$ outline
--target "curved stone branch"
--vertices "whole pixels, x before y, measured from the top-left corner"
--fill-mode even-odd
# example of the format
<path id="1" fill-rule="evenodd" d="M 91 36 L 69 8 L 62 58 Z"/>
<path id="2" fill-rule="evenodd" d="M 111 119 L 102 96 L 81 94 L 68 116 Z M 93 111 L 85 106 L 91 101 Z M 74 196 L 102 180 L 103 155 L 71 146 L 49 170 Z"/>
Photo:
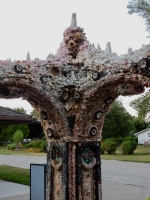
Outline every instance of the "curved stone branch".
<path id="1" fill-rule="evenodd" d="M 0 61 L 0 98 L 5 98 L 7 99 L 24 97 L 22 98 L 26 100 L 34 107 L 34 109 L 38 112 L 47 137 L 51 139 L 65 136 L 68 130 L 67 126 L 67 122 L 65 111 L 63 111 L 62 105 L 57 100 L 57 95 L 56 82 L 54 82 L 53 68 L 48 61 L 39 60 L 38 58 L 33 61 L 29 60 L 23 61 L 17 61 L 11 62 L 10 60 L 4 61 Z M 54 133 L 50 136 L 46 134 L 50 128 Z"/>

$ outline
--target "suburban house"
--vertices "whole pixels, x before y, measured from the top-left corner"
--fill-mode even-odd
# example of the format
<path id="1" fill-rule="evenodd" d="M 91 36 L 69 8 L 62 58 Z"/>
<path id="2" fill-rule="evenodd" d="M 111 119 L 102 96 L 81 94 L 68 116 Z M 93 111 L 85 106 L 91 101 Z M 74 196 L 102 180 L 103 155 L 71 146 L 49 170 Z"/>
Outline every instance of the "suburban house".
<path id="1" fill-rule="evenodd" d="M 30 115 L 26 114 L 13 110 L 9 108 L 7 108 L 0 106 L 0 125 L 9 124 L 27 124 L 35 121 L 37 120 Z"/>
<path id="2" fill-rule="evenodd" d="M 40 122 L 38 122 L 36 118 L 34 118 L 30 115 L 13 110 L 9 108 L 7 108 L 0 106 L 0 125 L 4 125 L 19 124 L 28 124 L 28 127 L 30 131 L 29 136 L 30 138 L 35 140 L 43 137 L 43 130 Z M 26 139 L 23 141 L 27 141 Z"/>
<path id="3" fill-rule="evenodd" d="M 150 145 L 150 128 L 148 128 L 146 129 L 141 131 L 134 134 L 137 138 L 138 136 L 138 144 L 141 144 Z"/>

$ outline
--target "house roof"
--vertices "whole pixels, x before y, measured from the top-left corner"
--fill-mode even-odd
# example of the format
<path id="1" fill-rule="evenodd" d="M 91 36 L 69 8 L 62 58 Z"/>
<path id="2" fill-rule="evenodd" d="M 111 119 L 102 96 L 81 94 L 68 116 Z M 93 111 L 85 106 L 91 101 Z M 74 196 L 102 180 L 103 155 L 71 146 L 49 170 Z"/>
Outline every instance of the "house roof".
<path id="1" fill-rule="evenodd" d="M 136 136 L 148 130 L 150 130 L 150 128 L 146 128 L 148 129 L 145 129 L 141 131 L 134 134 Z"/>
<path id="2" fill-rule="evenodd" d="M 13 110 L 11 110 L 11 109 L 0 106 L 0 122 L 1 126 L 3 124 L 21 124 L 30 123 L 34 121 L 36 121 L 36 120 L 34 117 L 33 119 L 31 115 L 29 115 Z"/>

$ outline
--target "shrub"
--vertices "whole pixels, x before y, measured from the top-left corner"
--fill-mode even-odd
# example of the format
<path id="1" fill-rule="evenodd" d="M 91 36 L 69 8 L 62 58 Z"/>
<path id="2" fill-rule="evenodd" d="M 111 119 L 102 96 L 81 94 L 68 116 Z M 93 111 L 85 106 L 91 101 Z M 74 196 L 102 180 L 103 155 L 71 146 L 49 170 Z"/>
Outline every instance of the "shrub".
<path id="1" fill-rule="evenodd" d="M 43 153 L 44 151 L 46 154 L 46 140 L 42 140 L 40 147 L 41 147 Z"/>
<path id="2" fill-rule="evenodd" d="M 13 136 L 13 141 L 17 143 L 17 144 L 23 140 L 24 136 L 22 131 L 21 130 L 17 130 Z"/>
<path id="3" fill-rule="evenodd" d="M 7 145 L 7 149 L 10 150 L 10 145 Z"/>
<path id="4" fill-rule="evenodd" d="M 42 149 L 40 148 L 30 148 L 26 149 L 26 152 L 32 152 L 37 153 L 42 152 Z"/>
<path id="5" fill-rule="evenodd" d="M 101 142 L 100 151 L 101 154 L 104 154 L 105 153 L 105 149 L 104 142 Z"/>
<path id="6" fill-rule="evenodd" d="M 33 147 L 36 148 L 40 148 L 41 146 L 42 140 L 37 140 L 33 142 Z"/>
<path id="7" fill-rule="evenodd" d="M 112 138 L 108 138 L 117 143 L 117 147 L 118 145 L 119 147 L 124 140 L 124 138 L 122 137 L 116 137 L 118 138 L 113 137 Z"/>
<path id="8" fill-rule="evenodd" d="M 40 146 L 42 142 L 42 140 L 35 140 L 37 141 L 33 141 L 25 145 L 23 145 L 27 148 L 40 148 Z"/>
<path id="9" fill-rule="evenodd" d="M 123 155 L 126 155 L 133 154 L 133 153 L 137 146 L 137 143 L 135 141 L 129 140 L 127 140 L 123 142 L 121 146 L 122 151 Z"/>
<path id="10" fill-rule="evenodd" d="M 29 149 L 30 148 L 37 149 L 41 149 L 41 151 L 46 152 L 46 140 L 35 140 L 37 141 L 33 141 L 27 144 L 22 145 L 25 146 L 23 147 Z"/>
<path id="11" fill-rule="evenodd" d="M 117 146 L 117 143 L 110 138 L 109 138 L 105 140 L 104 143 L 104 150 L 109 154 L 115 154 Z"/>
<path id="12" fill-rule="evenodd" d="M 16 148 L 16 144 L 9 144 L 8 146 L 7 144 L 7 149 L 10 150 L 14 150 Z"/>
<path id="13" fill-rule="evenodd" d="M 124 141 L 128 141 L 126 140 L 131 141 L 138 142 L 138 138 L 133 136 L 129 136 L 127 137 L 126 138 L 125 136 Z"/>
<path id="14" fill-rule="evenodd" d="M 10 146 L 10 150 L 14 150 L 16 148 L 16 144 L 11 144 Z"/>

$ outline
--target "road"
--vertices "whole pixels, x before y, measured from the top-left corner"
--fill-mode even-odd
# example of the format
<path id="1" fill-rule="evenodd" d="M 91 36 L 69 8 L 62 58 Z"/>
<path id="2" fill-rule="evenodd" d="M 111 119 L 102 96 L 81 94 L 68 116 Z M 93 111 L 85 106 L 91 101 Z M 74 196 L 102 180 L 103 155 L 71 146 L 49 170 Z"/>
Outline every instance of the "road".
<path id="1" fill-rule="evenodd" d="M 144 200 L 148 197 L 150 196 L 150 164 L 143 163 L 125 162 L 120 161 L 102 160 L 102 182 L 103 200 Z M 0 165 L 8 165 L 15 166 L 23 168 L 30 168 L 30 163 L 36 163 L 40 164 L 42 163 L 46 163 L 46 157 L 44 156 L 30 156 L 10 155 L 0 155 Z"/>
<path id="2" fill-rule="evenodd" d="M 150 164 L 143 163 L 125 162 L 120 161 L 102 160 L 102 183 L 103 199 L 106 200 L 146 200 L 146 198 L 150 196 Z"/>

